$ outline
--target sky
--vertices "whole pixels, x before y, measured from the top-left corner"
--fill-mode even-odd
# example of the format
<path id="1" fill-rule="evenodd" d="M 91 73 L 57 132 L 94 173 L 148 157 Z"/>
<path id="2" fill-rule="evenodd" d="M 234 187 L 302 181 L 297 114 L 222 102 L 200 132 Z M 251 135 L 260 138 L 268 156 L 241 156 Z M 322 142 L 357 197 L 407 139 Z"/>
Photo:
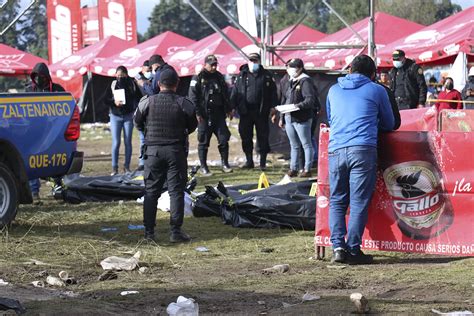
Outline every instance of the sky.
<path id="1" fill-rule="evenodd" d="M 144 34 L 148 30 L 149 24 L 148 17 L 150 16 L 153 9 L 156 4 L 159 4 L 160 0 L 136 0 L 137 8 L 137 28 L 139 33 Z M 469 7 L 474 6 L 474 0 L 452 0 L 452 2 L 461 5 L 462 8 L 465 9 Z M 97 1 L 95 0 L 81 0 L 81 4 L 84 5 L 88 4 L 91 5 L 96 5 Z M 22 6 L 27 6 L 30 0 L 22 0 L 21 2 Z M 255 0 L 253 1 L 259 1 Z"/>

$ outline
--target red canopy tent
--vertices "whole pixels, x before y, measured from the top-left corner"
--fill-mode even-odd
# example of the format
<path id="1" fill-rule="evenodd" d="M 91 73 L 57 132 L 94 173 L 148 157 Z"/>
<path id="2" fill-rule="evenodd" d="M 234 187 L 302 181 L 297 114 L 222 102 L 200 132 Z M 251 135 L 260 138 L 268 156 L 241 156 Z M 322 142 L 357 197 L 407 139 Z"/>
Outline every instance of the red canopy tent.
<path id="1" fill-rule="evenodd" d="M 293 27 L 293 25 L 283 30 L 278 32 L 273 35 L 273 44 L 290 45 L 310 45 L 315 43 L 326 35 L 325 34 L 304 25 L 299 24 L 285 39 L 285 37 Z M 234 74 L 239 72 L 239 66 L 247 62 L 239 53 L 235 51 L 224 56 L 220 61 L 220 70 L 224 73 Z M 256 46 L 252 44 L 244 47 L 241 49 L 247 54 L 254 52 L 258 52 L 261 50 Z M 289 53 L 285 52 L 279 54 L 284 60 Z"/>
<path id="2" fill-rule="evenodd" d="M 0 76 L 11 76 L 28 75 L 36 64 L 42 62 L 48 64 L 47 60 L 41 58 L 11 47 L 0 43 Z"/>
<path id="3" fill-rule="evenodd" d="M 148 60 L 153 54 L 159 54 L 167 61 L 170 56 L 177 52 L 194 43 L 195 41 L 170 31 L 167 31 L 137 45 L 96 63 L 92 67 L 92 71 L 95 73 L 110 76 L 114 74 L 117 67 L 122 65 L 128 68 L 130 76 L 134 76 L 140 71 L 144 61 Z"/>
<path id="4" fill-rule="evenodd" d="M 106 58 L 115 52 L 120 51 L 132 45 L 132 43 L 114 36 L 110 36 L 92 45 L 78 51 L 74 54 L 56 63 L 49 66 L 50 72 L 54 81 L 60 84 L 77 99 L 81 96 L 83 80 L 82 76 L 91 70 L 91 66 L 93 63 Z"/>
<path id="5" fill-rule="evenodd" d="M 395 49 L 400 49 L 404 50 L 408 58 L 414 58 L 417 63 L 452 63 L 459 52 L 465 52 L 473 60 L 474 52 L 474 6 L 429 26 L 407 36 L 399 39 L 382 48 L 378 53 L 378 64 L 382 67 L 392 67 L 392 61 L 391 57 L 392 53 Z"/>
<path id="6" fill-rule="evenodd" d="M 381 12 L 375 13 L 375 41 L 378 50 L 382 49 L 385 45 L 415 32 L 423 28 L 423 25 L 418 24 L 404 19 Z M 341 69 L 352 61 L 353 58 L 368 49 L 324 49 L 320 50 L 314 50 L 298 51 L 288 55 L 288 58 L 301 58 L 307 66 L 318 67 L 323 67 L 331 69 Z M 320 40 L 317 44 L 323 44 L 330 45 L 341 44 L 350 45 L 363 44 L 361 40 L 347 27 L 337 32 L 327 36 Z M 369 22 L 369 17 L 368 17 L 350 26 L 366 41 L 368 40 Z"/>
<path id="7" fill-rule="evenodd" d="M 173 65 L 181 76 L 188 76 L 197 73 L 201 70 L 205 56 L 213 53 L 220 60 L 225 55 L 234 51 L 232 47 L 217 33 L 208 36 L 178 52 L 171 56 L 168 62 Z M 244 47 L 252 43 L 242 32 L 237 29 L 229 26 L 222 30 L 237 46 Z"/>

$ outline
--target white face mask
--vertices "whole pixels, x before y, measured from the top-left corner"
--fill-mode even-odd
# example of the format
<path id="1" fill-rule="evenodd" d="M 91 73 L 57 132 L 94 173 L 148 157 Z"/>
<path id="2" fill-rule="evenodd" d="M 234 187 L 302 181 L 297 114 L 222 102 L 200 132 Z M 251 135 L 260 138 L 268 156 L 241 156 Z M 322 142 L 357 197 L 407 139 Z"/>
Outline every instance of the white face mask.
<path id="1" fill-rule="evenodd" d="M 144 77 L 149 80 L 150 79 L 152 78 L 152 73 L 150 72 L 147 72 L 143 73 Z"/>
<path id="2" fill-rule="evenodd" d="M 393 61 L 393 64 L 395 68 L 401 68 L 403 66 L 403 62 L 401 61 Z"/>
<path id="3" fill-rule="evenodd" d="M 257 72 L 259 68 L 259 64 L 257 63 L 252 62 L 248 62 L 249 71 L 252 73 Z"/>
<path id="4" fill-rule="evenodd" d="M 297 70 L 298 69 L 289 67 L 288 69 L 287 67 L 287 72 L 290 78 L 296 78 L 297 76 Z"/>

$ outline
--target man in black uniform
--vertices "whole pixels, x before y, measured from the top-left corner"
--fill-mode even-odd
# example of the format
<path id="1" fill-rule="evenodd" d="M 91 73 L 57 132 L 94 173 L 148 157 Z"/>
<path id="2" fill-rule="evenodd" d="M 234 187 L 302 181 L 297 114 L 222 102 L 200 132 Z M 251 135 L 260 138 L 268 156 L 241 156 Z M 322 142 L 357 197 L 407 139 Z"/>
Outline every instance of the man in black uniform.
<path id="1" fill-rule="evenodd" d="M 218 148 L 221 156 L 223 172 L 232 172 L 228 162 L 230 132 L 226 124 L 226 114 L 231 120 L 233 116 L 230 104 L 227 86 L 223 75 L 217 69 L 218 61 L 215 55 L 208 55 L 205 59 L 205 65 L 201 72 L 193 77 L 190 84 L 188 97 L 193 102 L 196 107 L 196 112 L 198 123 L 198 152 L 201 168 L 202 175 L 211 175 L 207 165 L 207 155 L 212 135 L 215 134 L 218 140 Z"/>
<path id="2" fill-rule="evenodd" d="M 390 88 L 394 93 L 398 106 L 400 110 L 419 108 L 424 107 L 426 101 L 427 91 L 427 87 L 422 68 L 416 64 L 414 60 L 408 59 L 405 56 L 405 52 L 401 50 L 395 50 L 392 54 L 394 68 L 391 69 L 389 74 L 390 80 Z"/>
<path id="3" fill-rule="evenodd" d="M 242 141 L 242 147 L 246 157 L 246 164 L 242 167 L 247 169 L 254 168 L 253 155 L 253 129 L 256 128 L 257 141 L 260 148 L 260 168 L 265 170 L 267 154 L 270 150 L 269 141 L 269 115 L 272 114 L 272 120 L 275 120 L 276 112 L 274 108 L 278 103 L 277 89 L 273 78 L 270 72 L 264 69 L 260 62 L 260 55 L 252 52 L 249 56 L 249 63 L 242 66 L 231 95 L 231 101 L 233 108 L 237 109 L 240 116 L 239 127 L 239 131 Z"/>
<path id="4" fill-rule="evenodd" d="M 145 239 L 154 240 L 154 228 L 156 224 L 157 201 L 161 194 L 164 182 L 167 180 L 170 199 L 170 224 L 171 228 L 170 237 L 170 242 L 185 242 L 190 240 L 189 236 L 181 230 L 184 214 L 184 191 L 187 179 L 187 164 L 185 142 L 188 134 L 192 133 L 197 127 L 195 108 L 191 101 L 176 94 L 178 79 L 177 73 L 172 69 L 166 69 L 161 72 L 159 84 L 161 89 L 159 94 L 142 98 L 135 113 L 134 120 L 137 129 L 145 132 L 145 153 L 144 157 L 145 163 L 144 173 L 145 187 L 144 210 Z"/>

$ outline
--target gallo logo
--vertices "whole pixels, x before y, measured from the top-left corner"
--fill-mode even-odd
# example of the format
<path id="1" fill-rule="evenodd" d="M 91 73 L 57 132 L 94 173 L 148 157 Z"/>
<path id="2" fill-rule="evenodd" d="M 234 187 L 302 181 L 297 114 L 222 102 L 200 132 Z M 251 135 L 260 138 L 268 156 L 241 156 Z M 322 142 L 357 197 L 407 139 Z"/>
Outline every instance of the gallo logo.
<path id="1" fill-rule="evenodd" d="M 428 228 L 434 226 L 445 209 L 445 201 L 443 195 L 439 193 L 440 185 L 440 178 L 433 166 L 429 162 L 423 161 L 412 161 L 394 165 L 386 169 L 383 174 L 386 186 L 391 196 L 395 213 L 397 217 L 411 227 L 417 229 Z"/>
<path id="2" fill-rule="evenodd" d="M 130 41 L 133 40 L 133 26 L 131 21 L 126 21 L 125 12 L 125 8 L 121 3 L 113 2 L 109 2 L 107 5 L 107 13 L 108 17 L 102 17 L 103 25 L 103 32 L 104 38 L 113 35 L 124 40 Z"/>

